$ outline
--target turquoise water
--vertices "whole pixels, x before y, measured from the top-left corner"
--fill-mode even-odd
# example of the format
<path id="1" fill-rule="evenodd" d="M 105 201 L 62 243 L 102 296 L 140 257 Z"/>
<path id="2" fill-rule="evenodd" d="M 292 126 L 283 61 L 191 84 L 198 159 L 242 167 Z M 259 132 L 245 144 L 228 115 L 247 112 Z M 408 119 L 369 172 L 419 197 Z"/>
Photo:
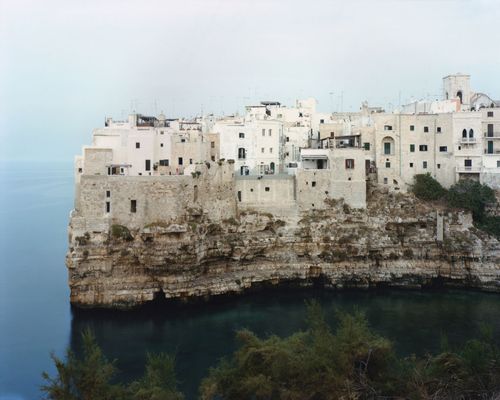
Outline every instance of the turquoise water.
<path id="1" fill-rule="evenodd" d="M 387 290 L 379 291 L 350 291 L 340 292 L 279 290 L 255 293 L 237 298 L 233 297 L 196 305 L 155 307 L 129 312 L 72 311 L 69 305 L 64 260 L 67 242 L 68 213 L 72 207 L 73 186 L 71 165 L 62 163 L 14 164 L 0 163 L 0 399 L 39 399 L 40 372 L 44 370 L 53 372 L 49 354 L 52 350 L 61 357 L 67 346 L 78 347 L 82 328 L 91 325 L 108 358 L 118 358 L 121 380 L 141 375 L 146 352 L 164 351 L 176 354 L 178 376 L 188 399 L 195 398 L 200 379 L 219 358 L 235 349 L 234 332 L 244 326 L 262 335 L 272 334 L 285 335 L 304 327 L 305 299 L 315 298 L 322 303 L 332 324 L 334 309 L 351 310 L 357 308 L 365 311 L 371 324 L 376 331 L 391 338 L 400 354 L 421 353 L 438 350 L 441 334 L 446 334 L 453 345 L 477 334 L 482 323 L 493 325 L 496 339 L 500 341 L 500 295 L 466 291 L 428 292 Z"/>

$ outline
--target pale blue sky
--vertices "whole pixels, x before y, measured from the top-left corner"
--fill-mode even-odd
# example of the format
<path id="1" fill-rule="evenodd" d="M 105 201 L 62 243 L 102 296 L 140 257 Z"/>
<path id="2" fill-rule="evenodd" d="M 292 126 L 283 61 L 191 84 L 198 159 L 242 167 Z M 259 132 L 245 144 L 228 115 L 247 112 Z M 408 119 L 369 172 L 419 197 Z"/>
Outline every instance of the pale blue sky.
<path id="1" fill-rule="evenodd" d="M 319 100 L 319 110 L 338 109 L 340 93 L 344 93 L 344 110 L 356 110 L 365 98 L 372 104 L 388 107 L 402 101 L 441 93 L 441 77 L 449 73 L 462 72 L 471 74 L 473 89 L 489 93 L 493 98 L 500 99 L 500 63 L 499 42 L 500 0 L 327 0 L 323 1 L 153 0 L 46 0 L 42 1 L 0 0 L 0 159 L 44 159 L 71 160 L 83 145 L 90 142 L 92 128 L 102 126 L 105 116 L 124 117 L 132 107 L 143 114 L 163 110 L 169 117 L 192 116 L 203 111 L 232 113 L 247 103 L 270 98 L 290 105 L 295 98 L 313 96 Z"/>

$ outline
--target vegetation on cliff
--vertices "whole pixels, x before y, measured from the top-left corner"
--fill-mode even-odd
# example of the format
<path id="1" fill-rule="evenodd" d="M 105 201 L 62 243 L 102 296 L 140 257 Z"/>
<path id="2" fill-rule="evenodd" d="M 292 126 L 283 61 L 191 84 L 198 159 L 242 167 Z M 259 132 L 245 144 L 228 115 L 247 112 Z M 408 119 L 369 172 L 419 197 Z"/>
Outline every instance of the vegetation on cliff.
<path id="1" fill-rule="evenodd" d="M 471 211 L 475 225 L 479 228 L 499 238 L 500 238 L 500 217 L 488 215 L 485 211 L 487 205 L 496 203 L 495 192 L 488 186 L 469 179 L 461 180 L 457 183 L 451 186 L 449 190 L 444 189 L 429 173 L 415 175 L 414 179 L 414 183 L 411 188 L 413 192 L 419 199 L 426 200 L 443 200 L 448 207 L 460 208 Z"/>
<path id="2" fill-rule="evenodd" d="M 442 338 L 442 353 L 435 355 L 399 357 L 390 341 L 371 330 L 364 315 L 359 312 L 352 314 L 337 312 L 338 325 L 334 331 L 329 326 L 319 305 L 313 302 L 308 305 L 307 329 L 284 338 L 273 336 L 264 339 L 247 330 L 238 331 L 239 348 L 229 357 L 221 360 L 218 365 L 210 370 L 200 387 L 200 398 L 204 400 L 261 399 L 365 399 L 388 398 L 423 399 L 487 399 L 500 395 L 500 350 L 494 341 L 490 330 L 484 328 L 479 339 L 469 340 L 463 347 L 453 350 Z M 143 378 L 127 385 L 114 383 L 116 371 L 114 363 L 106 360 L 90 332 L 83 334 L 83 355 L 79 359 L 69 350 L 65 362 L 53 356 L 58 375 L 54 378 L 44 375 L 48 383 L 42 389 L 49 399 L 80 399 L 175 400 L 184 398 L 177 388 L 173 359 L 167 355 L 149 356 Z"/>

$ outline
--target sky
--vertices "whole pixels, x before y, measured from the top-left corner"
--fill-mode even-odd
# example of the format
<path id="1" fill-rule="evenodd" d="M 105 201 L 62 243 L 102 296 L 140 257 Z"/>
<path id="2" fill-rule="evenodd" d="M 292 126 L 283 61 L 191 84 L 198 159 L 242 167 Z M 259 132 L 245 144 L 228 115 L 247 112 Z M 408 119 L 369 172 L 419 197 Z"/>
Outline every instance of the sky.
<path id="1" fill-rule="evenodd" d="M 362 100 L 388 109 L 412 100 L 442 96 L 442 76 L 458 72 L 471 74 L 472 89 L 500 99 L 500 62 L 499 41 L 500 1 L 496 0 L 223 0 L 0 0 L 0 160 L 72 160 L 91 139 L 92 129 L 103 126 L 105 116 L 120 120 L 133 110 L 148 115 L 163 111 L 169 118 L 195 116 L 204 113 L 228 114 L 243 110 L 243 105 L 272 99 L 291 106 L 297 98 L 316 97 L 319 111 L 358 111 Z"/>

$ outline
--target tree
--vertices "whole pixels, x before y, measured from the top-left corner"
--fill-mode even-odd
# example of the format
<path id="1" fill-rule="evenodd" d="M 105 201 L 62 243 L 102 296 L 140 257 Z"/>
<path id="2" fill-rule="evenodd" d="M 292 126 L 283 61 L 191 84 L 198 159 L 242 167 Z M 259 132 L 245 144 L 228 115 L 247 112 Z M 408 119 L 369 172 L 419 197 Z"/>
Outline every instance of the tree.
<path id="1" fill-rule="evenodd" d="M 48 373 L 44 372 L 42 374 L 43 379 L 48 383 L 40 388 L 46 395 L 45 399 L 56 400 L 112 400 L 124 398 L 124 390 L 122 386 L 110 383 L 117 371 L 114 361 L 110 362 L 106 359 L 96 342 L 95 337 L 90 330 L 86 330 L 82 333 L 83 349 L 82 358 L 78 358 L 72 350 L 68 349 L 66 353 L 66 361 L 61 360 L 53 354 L 51 356 L 56 366 L 57 374 L 54 378 L 50 377 Z"/>
<path id="2" fill-rule="evenodd" d="M 468 179 L 464 180 L 461 180 L 450 188 L 447 195 L 447 200 L 450 206 L 454 207 L 467 209 L 472 212 L 474 220 L 479 221 L 483 218 L 485 207 L 487 204 L 496 202 L 494 191 L 491 188 L 476 181 Z"/>
<path id="3" fill-rule="evenodd" d="M 419 198 L 423 200 L 437 200 L 443 197 L 446 193 L 446 189 L 443 188 L 440 183 L 431 176 L 429 172 L 426 174 L 418 174 L 414 176 L 414 183 L 411 187 L 412 192 Z"/>
<path id="4" fill-rule="evenodd" d="M 183 395 L 177 389 L 177 381 L 174 367 L 175 363 L 175 358 L 162 353 L 157 355 L 151 354 L 147 355 L 146 369 L 143 378 L 132 383 L 129 387 L 129 392 L 133 400 L 183 400 Z"/>

